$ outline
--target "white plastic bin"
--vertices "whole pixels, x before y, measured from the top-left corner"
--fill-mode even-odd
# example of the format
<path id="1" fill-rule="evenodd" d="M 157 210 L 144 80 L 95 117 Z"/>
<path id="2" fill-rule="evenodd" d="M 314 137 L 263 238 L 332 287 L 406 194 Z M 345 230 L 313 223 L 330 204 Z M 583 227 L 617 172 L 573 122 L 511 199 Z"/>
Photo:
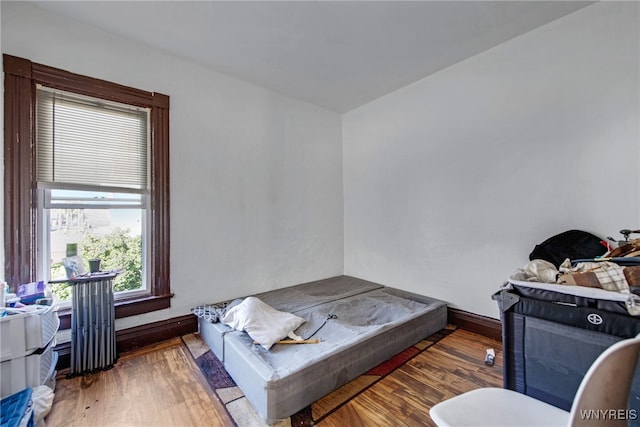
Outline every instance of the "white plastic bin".
<path id="1" fill-rule="evenodd" d="M 8 360 L 0 363 L 0 397 L 4 397 L 28 387 L 34 387 L 45 384 L 49 380 L 52 372 L 55 372 L 55 366 L 57 362 L 57 352 L 53 351 L 55 344 L 55 340 L 52 340 L 47 347 L 29 355 Z"/>
<path id="2" fill-rule="evenodd" d="M 55 306 L 31 306 L 33 311 L 17 314 L 8 314 L 7 316 L 0 318 L 0 362 L 29 355 L 39 348 L 44 348 L 54 338 L 60 323 Z"/>

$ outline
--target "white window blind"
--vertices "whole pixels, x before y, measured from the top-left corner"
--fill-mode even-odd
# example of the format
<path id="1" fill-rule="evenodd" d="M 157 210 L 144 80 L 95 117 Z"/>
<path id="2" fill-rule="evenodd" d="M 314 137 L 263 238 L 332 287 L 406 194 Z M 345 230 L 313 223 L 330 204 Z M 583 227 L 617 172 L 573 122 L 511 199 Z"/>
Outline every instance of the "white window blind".
<path id="1" fill-rule="evenodd" d="M 36 125 L 37 137 L 37 175 L 39 184 L 60 188 L 67 186 L 114 187 L 143 191 L 147 190 L 148 132 L 149 110 L 110 102 L 95 98 L 91 98 L 52 90 L 38 86 L 37 95 Z"/>

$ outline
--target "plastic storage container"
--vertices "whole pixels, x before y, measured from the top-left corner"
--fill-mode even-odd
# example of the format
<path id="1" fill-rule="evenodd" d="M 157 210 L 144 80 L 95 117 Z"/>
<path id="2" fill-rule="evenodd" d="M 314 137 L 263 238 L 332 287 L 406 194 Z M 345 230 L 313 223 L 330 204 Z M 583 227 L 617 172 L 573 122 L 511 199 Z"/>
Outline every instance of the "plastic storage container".
<path id="1" fill-rule="evenodd" d="M 0 319 L 0 362 L 29 355 L 39 348 L 44 348 L 54 337 L 58 328 L 60 323 L 55 306 L 28 306 L 33 307 L 30 312 L 15 314 L 10 314 Z"/>
<path id="2" fill-rule="evenodd" d="M 55 376 L 55 369 L 58 357 L 57 352 L 53 351 L 55 344 L 55 340 L 52 340 L 47 347 L 38 350 L 30 355 L 11 359 L 0 363 L 0 396 L 4 397 L 28 387 L 34 387 L 51 382 L 51 376 Z"/>

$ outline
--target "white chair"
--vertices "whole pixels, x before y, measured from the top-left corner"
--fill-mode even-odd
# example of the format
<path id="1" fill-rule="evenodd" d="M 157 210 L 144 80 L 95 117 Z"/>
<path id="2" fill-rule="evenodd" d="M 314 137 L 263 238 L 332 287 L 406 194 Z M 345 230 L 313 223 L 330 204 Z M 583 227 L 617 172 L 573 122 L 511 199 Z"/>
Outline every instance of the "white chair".
<path id="1" fill-rule="evenodd" d="M 640 336 L 620 341 L 605 350 L 594 362 L 585 375 L 578 389 L 570 413 L 520 393 L 506 389 L 496 388 L 479 388 L 434 405 L 429 412 L 433 421 L 440 427 L 487 426 L 495 427 L 502 426 L 545 426 L 626 426 L 629 419 L 640 417 L 640 413 L 628 409 L 629 394 L 640 349 Z"/>

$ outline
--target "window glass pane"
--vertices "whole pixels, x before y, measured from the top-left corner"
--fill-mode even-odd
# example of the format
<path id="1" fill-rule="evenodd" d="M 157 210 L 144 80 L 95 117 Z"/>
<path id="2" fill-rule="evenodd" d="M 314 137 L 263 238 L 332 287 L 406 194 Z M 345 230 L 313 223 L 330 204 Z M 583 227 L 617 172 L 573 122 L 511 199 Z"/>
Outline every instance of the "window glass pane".
<path id="1" fill-rule="evenodd" d="M 102 271 L 117 270 L 122 271 L 113 282 L 115 292 L 144 290 L 142 273 L 144 262 L 143 251 L 144 209 L 107 208 L 75 208 L 52 208 L 47 210 L 49 220 L 48 224 L 50 264 L 50 278 L 55 279 L 66 277 L 63 260 L 66 256 L 67 244 L 77 244 L 78 255 L 82 258 L 87 272 L 89 266 L 88 259 L 100 258 Z M 99 193 L 68 191 L 69 190 L 55 191 L 51 190 L 51 203 L 55 205 L 59 198 L 89 198 L 103 196 Z M 59 300 L 70 299 L 70 291 L 67 284 L 52 285 L 54 293 Z M 114 197 L 105 197 L 109 200 L 118 199 L 123 195 L 125 199 L 140 195 L 119 194 Z"/>
<path id="2" fill-rule="evenodd" d="M 132 193 L 119 193 L 105 192 L 87 191 L 69 190 L 53 189 L 48 193 L 50 195 L 45 203 L 45 208 L 74 208 L 72 207 L 83 208 L 99 207 L 106 208 L 142 208 L 144 201 L 142 194 Z"/>

